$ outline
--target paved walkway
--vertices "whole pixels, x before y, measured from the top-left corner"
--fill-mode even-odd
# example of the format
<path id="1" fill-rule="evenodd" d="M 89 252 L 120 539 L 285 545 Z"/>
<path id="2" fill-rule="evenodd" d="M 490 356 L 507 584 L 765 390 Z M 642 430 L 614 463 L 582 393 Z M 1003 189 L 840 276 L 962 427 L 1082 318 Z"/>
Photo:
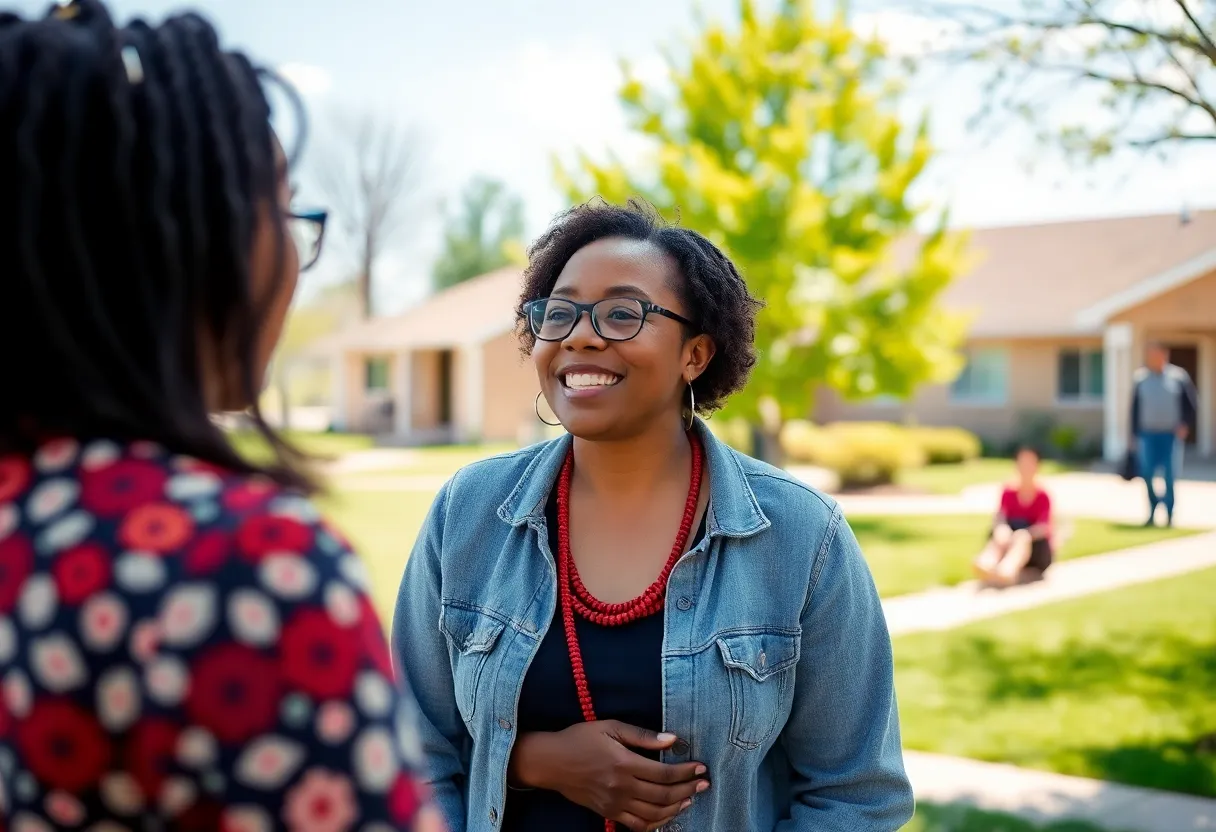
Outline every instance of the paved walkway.
<path id="1" fill-rule="evenodd" d="M 1053 565 L 1041 582 L 1001 589 L 983 588 L 975 582 L 888 599 L 882 604 L 893 636 L 924 631 L 939 631 L 1041 605 L 1177 575 L 1216 565 L 1216 532 L 1159 542 L 1118 552 L 1064 561 Z"/>
<path id="2" fill-rule="evenodd" d="M 1216 830 L 1216 801 L 1156 790 L 1130 787 L 1093 779 L 1065 776 L 1004 765 L 908 751 L 904 758 L 918 800 L 936 804 L 965 804 L 989 811 L 1011 813 L 1041 824 L 1066 818 L 1085 821 L 1115 832 L 1192 832 L 1196 830 Z"/>

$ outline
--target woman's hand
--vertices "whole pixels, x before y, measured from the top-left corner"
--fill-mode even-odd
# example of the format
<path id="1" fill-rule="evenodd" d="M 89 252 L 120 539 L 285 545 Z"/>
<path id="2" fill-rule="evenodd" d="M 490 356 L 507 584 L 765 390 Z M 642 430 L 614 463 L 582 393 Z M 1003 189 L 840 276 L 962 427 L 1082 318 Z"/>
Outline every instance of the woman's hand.
<path id="1" fill-rule="evenodd" d="M 709 788 L 704 765 L 696 762 L 674 765 L 660 763 L 642 756 L 630 749 L 665 750 L 677 740 L 674 735 L 660 734 L 616 721 L 607 720 L 578 724 L 559 732 L 522 734 L 518 739 L 511 757 L 509 775 L 513 785 L 555 791 L 574 803 L 583 806 L 636 832 L 659 829 L 689 806 L 693 796 Z"/>

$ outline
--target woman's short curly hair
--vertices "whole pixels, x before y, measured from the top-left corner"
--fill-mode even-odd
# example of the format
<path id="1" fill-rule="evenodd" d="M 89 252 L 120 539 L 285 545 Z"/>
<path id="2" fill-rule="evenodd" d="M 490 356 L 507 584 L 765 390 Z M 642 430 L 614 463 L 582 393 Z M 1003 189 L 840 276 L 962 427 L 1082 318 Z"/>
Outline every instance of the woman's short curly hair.
<path id="1" fill-rule="evenodd" d="M 699 233 L 667 223 L 650 204 L 635 198 L 622 207 L 597 199 L 566 211 L 528 249 L 529 264 L 524 274 L 524 285 L 517 311 L 517 332 L 524 354 L 530 354 L 536 342 L 524 306 L 532 300 L 549 296 L 567 262 L 582 248 L 601 239 L 620 237 L 651 242 L 674 260 L 684 280 L 677 288 L 689 316 L 698 324 L 698 333 L 711 337 L 717 350 L 703 373 L 692 383 L 698 412 L 706 415 L 720 408 L 732 394 L 743 388 L 756 362 L 755 339 L 755 315 L 763 304 L 751 295 L 737 268 L 719 248 Z"/>

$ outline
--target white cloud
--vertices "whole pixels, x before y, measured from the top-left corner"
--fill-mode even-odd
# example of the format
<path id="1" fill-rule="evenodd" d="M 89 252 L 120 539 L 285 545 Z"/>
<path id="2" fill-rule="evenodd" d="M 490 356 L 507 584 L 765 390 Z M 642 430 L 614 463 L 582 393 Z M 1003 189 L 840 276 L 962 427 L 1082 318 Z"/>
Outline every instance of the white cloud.
<path id="1" fill-rule="evenodd" d="M 314 65 L 301 63 L 288 63 L 278 67 L 277 71 L 283 78 L 289 82 L 305 97 L 319 97 L 328 93 L 333 88 L 333 79 L 330 73 L 325 69 Z"/>
<path id="2" fill-rule="evenodd" d="M 939 50 L 958 38 L 962 27 L 955 21 L 930 17 L 893 9 L 881 10 L 859 12 L 851 16 L 850 21 L 854 30 L 864 37 L 878 39 L 886 45 L 889 55 L 898 58 L 925 56 L 934 50 Z"/>

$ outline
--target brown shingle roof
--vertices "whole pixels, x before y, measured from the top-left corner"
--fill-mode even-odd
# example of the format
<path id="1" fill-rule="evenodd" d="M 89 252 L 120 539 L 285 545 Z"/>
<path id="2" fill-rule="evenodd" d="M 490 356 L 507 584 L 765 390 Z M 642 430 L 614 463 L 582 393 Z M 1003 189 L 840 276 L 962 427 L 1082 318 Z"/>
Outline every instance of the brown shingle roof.
<path id="1" fill-rule="evenodd" d="M 957 278 L 947 291 L 944 299 L 950 307 L 972 313 L 971 335 L 983 337 L 1024 337 L 1094 331 L 1093 323 L 1079 318 L 1080 313 L 1140 283 L 1216 249 L 1216 211 L 1194 212 L 1189 223 L 1182 223 L 1178 214 L 1127 217 L 978 229 L 971 232 L 971 248 L 979 263 L 968 273 Z"/>

